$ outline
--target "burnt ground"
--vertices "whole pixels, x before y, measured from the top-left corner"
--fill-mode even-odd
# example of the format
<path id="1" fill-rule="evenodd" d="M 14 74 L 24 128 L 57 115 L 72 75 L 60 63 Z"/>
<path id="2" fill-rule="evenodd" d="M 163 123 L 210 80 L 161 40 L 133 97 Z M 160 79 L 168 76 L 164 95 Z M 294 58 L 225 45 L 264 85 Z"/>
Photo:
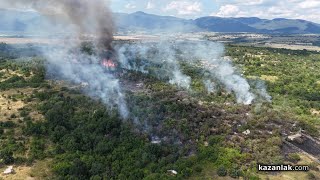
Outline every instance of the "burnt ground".
<path id="1" fill-rule="evenodd" d="M 304 142 L 300 143 L 296 141 L 293 141 L 292 144 L 296 146 L 306 152 L 310 154 L 319 158 L 320 156 L 320 146 L 316 141 L 309 138 L 310 137 L 303 136 L 303 141 Z"/>
<path id="2" fill-rule="evenodd" d="M 130 92 L 136 93 L 143 92 L 148 94 L 150 90 L 146 88 L 145 89 L 145 85 L 143 81 L 130 81 L 122 79 L 121 79 L 120 83 L 123 88 L 127 91 L 132 91 Z"/>
<path id="3" fill-rule="evenodd" d="M 291 153 L 296 153 L 301 152 L 296 148 L 292 147 L 292 145 L 287 143 L 283 143 L 282 147 L 281 148 L 282 151 L 284 156 L 285 156 Z"/>

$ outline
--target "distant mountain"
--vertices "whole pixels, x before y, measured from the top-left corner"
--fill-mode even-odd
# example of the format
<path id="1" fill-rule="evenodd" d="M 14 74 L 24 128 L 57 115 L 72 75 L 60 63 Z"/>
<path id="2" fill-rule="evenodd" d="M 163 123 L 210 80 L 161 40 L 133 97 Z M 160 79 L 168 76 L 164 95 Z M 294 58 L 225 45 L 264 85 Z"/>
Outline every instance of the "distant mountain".
<path id="1" fill-rule="evenodd" d="M 257 32 L 257 29 L 250 26 L 238 20 L 231 18 L 211 17 L 203 17 L 195 20 L 195 24 L 200 28 L 207 31 L 216 32 Z"/>
<path id="2" fill-rule="evenodd" d="M 199 31 L 222 32 L 243 32 L 264 33 L 268 33 L 305 34 L 313 33 L 320 34 L 320 24 L 315 23 L 303 20 L 295 19 L 287 19 L 281 18 L 270 20 L 257 18 L 257 17 L 226 18 L 209 16 L 207 17 L 203 17 L 193 20 L 187 20 L 179 18 L 168 16 L 160 16 L 139 12 L 130 14 L 115 14 L 117 18 L 118 26 L 120 29 L 124 29 L 131 30 L 137 28 L 137 29 L 156 30 L 174 29 L 178 29 L 186 31 Z"/>
<path id="3" fill-rule="evenodd" d="M 161 16 L 139 12 L 129 14 L 123 13 L 114 13 L 114 16 L 118 31 L 146 31 L 150 32 L 167 31 L 191 32 L 198 31 L 223 32 L 221 33 L 234 32 L 271 33 L 298 34 L 320 34 L 320 25 L 309 21 L 296 19 L 287 19 L 281 18 L 270 20 L 253 17 L 229 18 L 215 17 L 211 16 L 198 18 L 199 19 L 190 20 L 169 16 Z M 23 31 L 41 29 L 41 28 L 46 29 L 51 25 L 45 20 L 45 18 L 34 12 L 24 12 L 0 9 L 0 31 Z M 59 30 L 58 26 L 56 26 L 56 30 L 50 28 L 50 30 L 55 31 Z"/>
<path id="4" fill-rule="evenodd" d="M 193 20 L 189 20 L 168 16 L 160 16 L 149 14 L 142 12 L 137 12 L 130 14 L 115 14 L 118 24 L 119 29 L 126 30 L 138 30 L 136 29 L 145 30 L 161 30 L 176 29 L 186 31 L 199 31 L 222 32 L 241 32 L 264 33 L 270 33 L 303 34 L 307 34 L 311 33 L 320 34 L 320 24 L 315 23 L 303 20 L 295 19 L 287 19 L 281 18 L 270 20 L 257 18 L 257 17 L 226 18 L 209 16 L 207 17 L 203 17 Z"/>
<path id="5" fill-rule="evenodd" d="M 56 23 L 53 21 L 48 21 L 47 18 L 35 12 L 29 11 L 20 11 L 14 10 L 0 9 L 0 31 L 3 32 L 22 32 L 18 34 L 30 33 L 33 34 L 46 33 L 49 31 L 50 34 L 57 34 L 57 33 L 65 31 L 66 27 L 66 25 L 62 23 Z"/>
<path id="6" fill-rule="evenodd" d="M 12 10 L 8 10 L 0 9 L 0 31 L 22 31 L 26 30 L 27 26 L 27 24 L 25 23 L 31 22 L 33 18 L 37 15 L 30 12 L 21 12 Z"/>
<path id="7" fill-rule="evenodd" d="M 259 22 L 250 25 L 253 27 L 259 30 L 266 30 L 271 32 L 286 33 L 320 33 L 320 25 L 308 21 L 296 19 L 291 19 L 277 18 L 279 19 L 267 20 L 263 20 Z"/>
<path id="8" fill-rule="evenodd" d="M 283 19 L 285 18 L 269 20 L 254 17 L 244 18 L 232 18 L 210 17 L 202 17 L 204 18 L 199 18 L 195 20 L 198 27 L 205 30 L 217 32 L 244 32 L 267 33 L 274 33 L 297 34 L 320 34 L 320 24 L 315 23 L 303 20 L 295 19 Z"/>
<path id="9" fill-rule="evenodd" d="M 194 24 L 194 20 L 187 20 L 170 16 L 160 16 L 149 14 L 147 14 L 143 12 L 137 12 L 135 13 L 130 14 L 120 13 L 115 13 L 114 16 L 116 19 L 117 27 L 121 30 L 146 30 L 150 31 L 175 30 L 181 31 L 188 30 L 196 30 L 197 28 Z"/>

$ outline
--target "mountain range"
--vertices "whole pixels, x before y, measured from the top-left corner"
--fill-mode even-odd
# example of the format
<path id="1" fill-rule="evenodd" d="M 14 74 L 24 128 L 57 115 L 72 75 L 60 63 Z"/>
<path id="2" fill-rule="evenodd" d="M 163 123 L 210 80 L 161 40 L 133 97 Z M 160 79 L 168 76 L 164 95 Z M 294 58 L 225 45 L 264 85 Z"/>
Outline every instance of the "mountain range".
<path id="1" fill-rule="evenodd" d="M 129 14 L 125 13 L 113 13 L 118 30 L 122 32 L 127 31 L 146 31 L 150 32 L 167 31 L 191 32 L 198 31 L 220 32 L 225 33 L 232 32 L 269 33 L 296 34 L 320 34 L 320 24 L 314 23 L 309 21 L 297 19 L 291 19 L 279 18 L 270 20 L 266 19 L 262 19 L 255 17 L 245 17 L 235 18 L 231 17 L 229 18 L 208 16 L 195 19 L 185 19 L 169 16 L 161 16 L 139 12 Z M 8 10 L 0 9 L 0 31 L 25 31 L 33 27 L 37 27 L 39 30 L 42 27 L 49 27 L 48 22 L 45 18 L 34 12 L 23 12 L 12 10 Z"/>

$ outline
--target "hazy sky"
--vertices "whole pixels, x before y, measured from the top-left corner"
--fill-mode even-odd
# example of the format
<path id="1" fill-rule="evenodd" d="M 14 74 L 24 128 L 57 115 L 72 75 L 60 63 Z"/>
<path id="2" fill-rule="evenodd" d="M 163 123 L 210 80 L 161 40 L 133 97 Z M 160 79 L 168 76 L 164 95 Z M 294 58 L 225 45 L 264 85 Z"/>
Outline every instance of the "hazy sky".
<path id="1" fill-rule="evenodd" d="M 281 18 L 304 19 L 320 23 L 320 0 L 112 0 L 111 4 L 114 12 L 129 12 L 142 11 L 162 15 L 169 15 L 187 18 L 193 18 L 203 16 L 210 16 L 208 15 L 227 17 L 241 17 L 252 16 L 269 19 L 276 18 Z"/>

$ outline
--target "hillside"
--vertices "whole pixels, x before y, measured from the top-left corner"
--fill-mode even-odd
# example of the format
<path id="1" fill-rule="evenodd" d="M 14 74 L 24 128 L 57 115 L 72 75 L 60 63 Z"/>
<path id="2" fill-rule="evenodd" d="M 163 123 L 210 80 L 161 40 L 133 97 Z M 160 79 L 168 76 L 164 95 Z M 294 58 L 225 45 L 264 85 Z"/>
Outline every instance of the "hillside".
<path id="1" fill-rule="evenodd" d="M 320 34 L 320 25 L 315 23 L 303 20 L 295 19 L 286 19 L 282 18 L 270 20 L 253 17 L 241 18 L 237 18 L 207 17 L 202 17 L 197 19 L 191 20 L 187 20 L 173 17 L 152 15 L 141 12 L 137 12 L 132 14 L 122 14 L 122 18 L 118 19 L 117 23 L 119 27 L 123 29 L 130 30 L 136 28 L 144 29 L 149 30 L 159 30 L 157 29 L 168 30 L 175 29 L 187 31 L 198 31 L 221 32 L 243 32 L 266 33 L 275 33 L 298 34 L 309 34 L 311 33 Z M 115 13 L 115 17 L 118 17 L 119 15 Z"/>
<path id="2" fill-rule="evenodd" d="M 169 16 L 160 16 L 149 14 L 147 14 L 143 12 L 135 12 L 137 13 L 128 14 L 122 13 L 114 14 L 118 28 L 121 30 L 147 30 L 152 32 L 153 31 L 167 30 L 178 31 L 184 31 L 195 30 L 196 28 L 194 25 L 192 20 L 187 20 Z"/>
<path id="3" fill-rule="evenodd" d="M 38 35 L 42 34 L 47 35 L 45 34 L 53 35 L 57 34 L 61 32 L 67 32 L 66 25 L 62 23 L 58 24 L 53 21 L 49 21 L 44 17 L 40 15 L 35 12 L 29 11 L 21 11 L 1 9 L 0 7 L 0 34 L 11 35 Z"/>
<path id="4" fill-rule="evenodd" d="M 183 32 L 198 31 L 221 32 L 242 32 L 265 33 L 303 34 L 320 34 L 320 25 L 312 22 L 296 19 L 287 19 L 281 18 L 270 20 L 253 17 L 239 18 L 205 17 L 192 20 L 193 19 L 188 20 L 169 16 L 161 16 L 139 12 L 130 14 L 122 13 L 114 13 L 116 24 L 119 31 L 146 31 L 150 32 L 169 31 L 178 31 Z M 54 30 L 44 18 L 33 12 L 20 12 L 12 10 L 5 10 L 1 9 L 0 14 L 1 18 L 0 23 L 0 31 L 40 31 L 47 32 L 49 26 L 51 33 L 58 31 L 64 31 L 60 28 L 66 29 L 63 24 L 54 24 Z"/>
<path id="5" fill-rule="evenodd" d="M 234 95 L 220 87 L 213 93 L 208 93 L 201 79 L 202 74 L 201 66 L 192 66 L 184 61 L 180 63 L 183 72 L 192 77 L 192 92 L 184 90 L 156 78 L 154 74 L 146 74 L 130 70 L 122 72 L 120 80 L 124 86 L 132 117 L 123 121 L 116 110 L 108 108 L 96 99 L 83 95 L 81 85 L 58 79 L 47 79 L 45 73 L 44 59 L 39 55 L 21 54 L 26 48 L 1 44 L 0 73 L 1 104 L 0 135 L 0 169 L 2 170 L 8 165 L 14 165 L 17 173 L 7 177 L 25 179 L 32 177 L 39 179 L 101 179 L 105 178 L 124 179 L 215 179 L 227 176 L 235 178 L 256 179 L 266 177 L 273 179 L 284 177 L 319 178 L 318 164 L 307 156 L 287 146 L 286 135 L 295 134 L 302 128 L 304 133 L 315 137 L 319 137 L 319 76 L 318 63 L 319 54 L 313 52 L 249 47 L 227 46 L 226 55 L 234 58 L 233 63 L 244 72 L 252 86 L 258 86 L 262 79 L 267 82 L 269 92 L 273 98 L 272 103 L 258 100 L 251 105 L 238 104 Z M 302 164 L 311 166 L 311 172 L 258 173 L 256 169 L 256 163 L 271 164 Z M 320 157 L 316 146 L 314 150 L 310 152 L 311 156 Z M 156 73 L 159 66 L 150 66 Z M 177 174 L 172 174 L 170 170 L 175 170 Z"/>

